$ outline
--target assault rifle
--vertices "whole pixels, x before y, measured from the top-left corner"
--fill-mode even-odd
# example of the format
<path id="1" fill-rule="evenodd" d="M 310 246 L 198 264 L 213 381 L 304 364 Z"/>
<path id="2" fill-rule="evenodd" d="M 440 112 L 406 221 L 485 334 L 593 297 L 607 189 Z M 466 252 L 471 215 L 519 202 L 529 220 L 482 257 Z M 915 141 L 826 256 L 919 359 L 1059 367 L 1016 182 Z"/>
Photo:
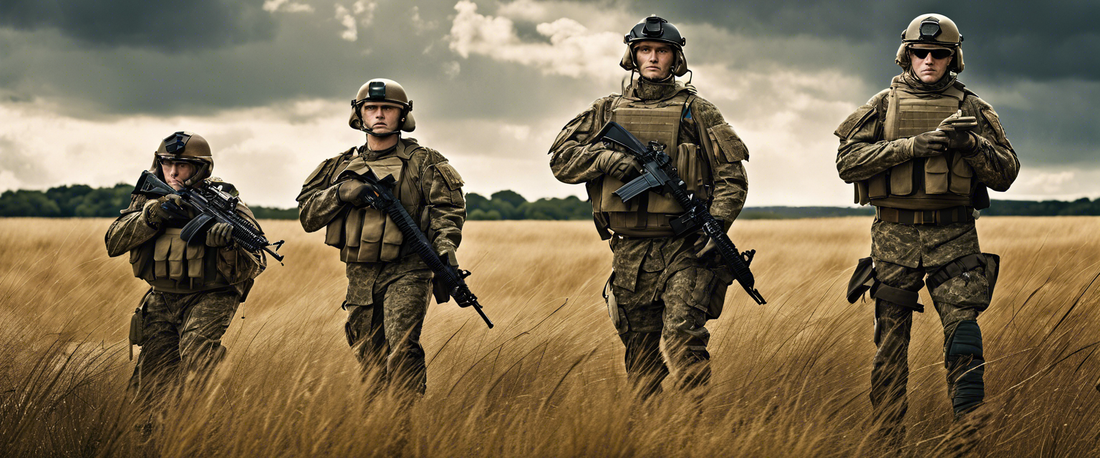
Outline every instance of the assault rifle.
<path id="1" fill-rule="evenodd" d="M 367 205 L 388 215 L 397 226 L 409 246 L 424 262 L 434 274 L 433 291 L 437 303 L 445 303 L 453 296 L 460 307 L 473 307 L 490 329 L 495 326 L 485 314 L 476 296 L 471 291 L 463 279 L 471 275 L 469 271 L 459 269 L 444 262 L 434 251 L 430 243 L 392 191 L 395 181 L 392 175 L 379 179 L 371 169 L 361 174 L 346 169 L 338 178 L 349 178 L 360 181 L 367 185 L 368 189 L 362 196 Z"/>
<path id="2" fill-rule="evenodd" d="M 182 228 L 180 238 L 190 243 L 200 234 L 204 234 L 206 229 L 214 223 L 228 223 L 232 229 L 232 239 L 245 250 L 266 252 L 282 263 L 284 256 L 276 252 L 284 244 L 282 240 L 272 243 L 257 229 L 236 213 L 236 209 L 239 202 L 238 198 L 217 187 L 207 186 L 195 189 L 187 188 L 177 191 L 154 174 L 148 171 L 143 171 L 135 187 L 134 194 L 140 194 L 153 198 L 157 198 L 172 194 L 178 194 L 185 203 L 195 208 L 200 213 Z M 275 246 L 275 251 L 271 250 L 268 246 Z"/>
<path id="3" fill-rule="evenodd" d="M 713 241 L 721 258 L 731 269 L 736 280 L 757 303 L 762 305 L 767 303 L 754 286 L 755 281 L 749 266 L 755 254 L 755 249 L 740 253 L 723 228 L 709 212 L 706 203 L 688 192 L 670 158 L 663 150 L 664 146 L 652 140 L 647 146 L 618 123 L 610 121 L 596 134 L 593 142 L 601 141 L 620 145 L 643 166 L 642 175 L 621 186 L 613 193 L 621 198 L 624 203 L 650 190 L 671 196 L 686 212 L 669 222 L 674 232 L 678 236 L 702 228 L 703 233 Z"/>

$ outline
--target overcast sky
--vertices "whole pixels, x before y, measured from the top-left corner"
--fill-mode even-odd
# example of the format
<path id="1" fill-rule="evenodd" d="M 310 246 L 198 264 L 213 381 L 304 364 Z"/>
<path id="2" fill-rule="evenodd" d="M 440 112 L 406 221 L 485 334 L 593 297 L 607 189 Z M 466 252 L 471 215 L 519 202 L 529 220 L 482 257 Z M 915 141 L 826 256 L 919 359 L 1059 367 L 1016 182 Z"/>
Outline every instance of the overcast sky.
<path id="1" fill-rule="evenodd" d="M 748 205 L 850 205 L 852 192 L 835 174 L 836 126 L 901 71 L 893 62 L 901 30 L 920 13 L 939 12 L 954 19 L 963 33 L 966 68 L 960 79 L 996 108 L 1023 166 L 1011 190 L 993 199 L 1066 199 L 1100 197 L 1100 122 L 1093 107 L 1100 106 L 1100 40 L 1094 20 L 1100 16 L 1100 2 L 1004 2 L 912 1 L 896 6 L 877 1 L 782 2 L 759 0 L 731 2 L 680 1 L 266 0 L 68 0 L 64 2 L 5 0 L 0 4 L 0 189 L 38 189 L 77 183 L 104 186 L 135 181 L 163 137 L 177 130 L 191 130 L 208 138 L 215 152 L 215 175 L 237 184 L 248 203 L 292 207 L 302 181 L 319 162 L 363 141 L 363 134 L 348 128 L 349 103 L 362 83 L 382 76 L 401 82 L 414 102 L 418 129 L 410 135 L 445 154 L 467 181 L 466 191 L 486 194 L 510 188 L 530 199 L 584 194 L 583 187 L 558 183 L 549 172 L 547 150 L 561 127 L 598 97 L 618 92 L 625 73 L 616 65 L 623 51 L 622 35 L 647 14 L 657 14 L 673 22 L 687 38 L 686 55 L 699 94 L 716 104 L 750 149 Z"/>

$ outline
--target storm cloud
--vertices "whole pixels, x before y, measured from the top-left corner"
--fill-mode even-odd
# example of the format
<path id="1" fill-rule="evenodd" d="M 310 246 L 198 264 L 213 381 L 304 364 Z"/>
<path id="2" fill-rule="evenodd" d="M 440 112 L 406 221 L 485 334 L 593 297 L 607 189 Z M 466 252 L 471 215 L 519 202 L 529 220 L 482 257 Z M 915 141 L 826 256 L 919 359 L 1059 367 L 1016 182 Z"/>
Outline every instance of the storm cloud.
<path id="1" fill-rule="evenodd" d="M 212 140 L 220 171 L 264 205 L 291 206 L 300 181 L 320 160 L 362 140 L 362 134 L 347 128 L 348 102 L 367 79 L 384 76 L 403 83 L 414 102 L 419 127 L 413 136 L 446 154 L 465 177 L 468 191 L 487 193 L 511 188 L 530 198 L 584 194 L 581 188 L 556 183 L 546 167 L 546 151 L 561 126 L 597 98 L 618 91 L 625 73 L 616 65 L 623 52 L 622 36 L 638 19 L 656 13 L 673 21 L 689 40 L 685 50 L 699 94 L 716 104 L 751 149 L 749 205 L 848 205 L 851 190 L 835 176 L 835 125 L 901 71 L 893 62 L 901 31 L 916 15 L 934 10 L 955 19 L 963 33 L 966 67 L 959 78 L 996 108 L 1024 165 L 1019 182 L 1004 198 L 1098 197 L 1100 125 L 1091 114 L 1100 102 L 1100 39 L 1089 21 L 1100 15 L 1100 4 L 1062 1 L 1037 8 L 1026 2 L 999 3 L 831 1 L 789 3 L 755 0 L 736 2 L 430 0 L 411 3 L 374 0 L 327 0 L 40 2 L 13 0 L 0 4 L 0 121 L 6 125 L 0 149 L 0 189 L 45 187 L 73 183 L 104 185 L 131 180 L 159 139 L 177 129 L 195 130 Z M 84 166 L 85 176 L 74 177 L 45 172 L 60 159 Z"/>

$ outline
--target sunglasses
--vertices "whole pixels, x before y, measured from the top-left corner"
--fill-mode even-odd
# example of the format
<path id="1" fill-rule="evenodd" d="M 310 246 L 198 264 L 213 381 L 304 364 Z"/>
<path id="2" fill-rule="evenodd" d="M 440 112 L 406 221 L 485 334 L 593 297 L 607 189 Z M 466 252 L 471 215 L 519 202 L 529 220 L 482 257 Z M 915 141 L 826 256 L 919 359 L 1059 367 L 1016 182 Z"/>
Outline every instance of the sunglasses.
<path id="1" fill-rule="evenodd" d="M 947 49 L 910 49 L 910 51 L 917 59 L 925 59 L 930 52 L 934 59 L 941 60 L 949 57 L 953 55 L 954 51 Z"/>

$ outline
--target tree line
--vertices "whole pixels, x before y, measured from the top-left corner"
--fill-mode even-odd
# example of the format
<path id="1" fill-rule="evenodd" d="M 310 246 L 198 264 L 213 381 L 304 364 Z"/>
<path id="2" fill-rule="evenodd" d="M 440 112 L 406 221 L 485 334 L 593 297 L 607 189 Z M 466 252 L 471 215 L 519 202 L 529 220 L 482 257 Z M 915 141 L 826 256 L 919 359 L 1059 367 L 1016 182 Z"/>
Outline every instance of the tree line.
<path id="1" fill-rule="evenodd" d="M 85 185 L 69 185 L 50 188 L 46 191 L 30 190 L 9 190 L 0 194 L 0 217 L 117 217 L 120 211 L 128 206 L 133 185 L 121 183 L 113 187 L 95 188 Z M 468 193 L 466 197 L 468 220 L 586 220 L 591 218 L 591 206 L 574 195 L 564 198 L 541 198 L 531 202 L 511 189 L 492 193 L 488 198 L 476 193 Z M 993 200 L 991 207 L 982 211 L 983 216 L 1100 216 L 1100 199 L 1081 198 L 1073 201 L 1033 201 Z M 872 207 L 853 208 L 847 207 L 772 207 L 747 207 L 741 214 L 741 219 L 779 219 L 874 215 Z M 277 208 L 258 206 L 250 206 L 258 219 L 295 219 L 299 216 L 296 208 Z"/>

